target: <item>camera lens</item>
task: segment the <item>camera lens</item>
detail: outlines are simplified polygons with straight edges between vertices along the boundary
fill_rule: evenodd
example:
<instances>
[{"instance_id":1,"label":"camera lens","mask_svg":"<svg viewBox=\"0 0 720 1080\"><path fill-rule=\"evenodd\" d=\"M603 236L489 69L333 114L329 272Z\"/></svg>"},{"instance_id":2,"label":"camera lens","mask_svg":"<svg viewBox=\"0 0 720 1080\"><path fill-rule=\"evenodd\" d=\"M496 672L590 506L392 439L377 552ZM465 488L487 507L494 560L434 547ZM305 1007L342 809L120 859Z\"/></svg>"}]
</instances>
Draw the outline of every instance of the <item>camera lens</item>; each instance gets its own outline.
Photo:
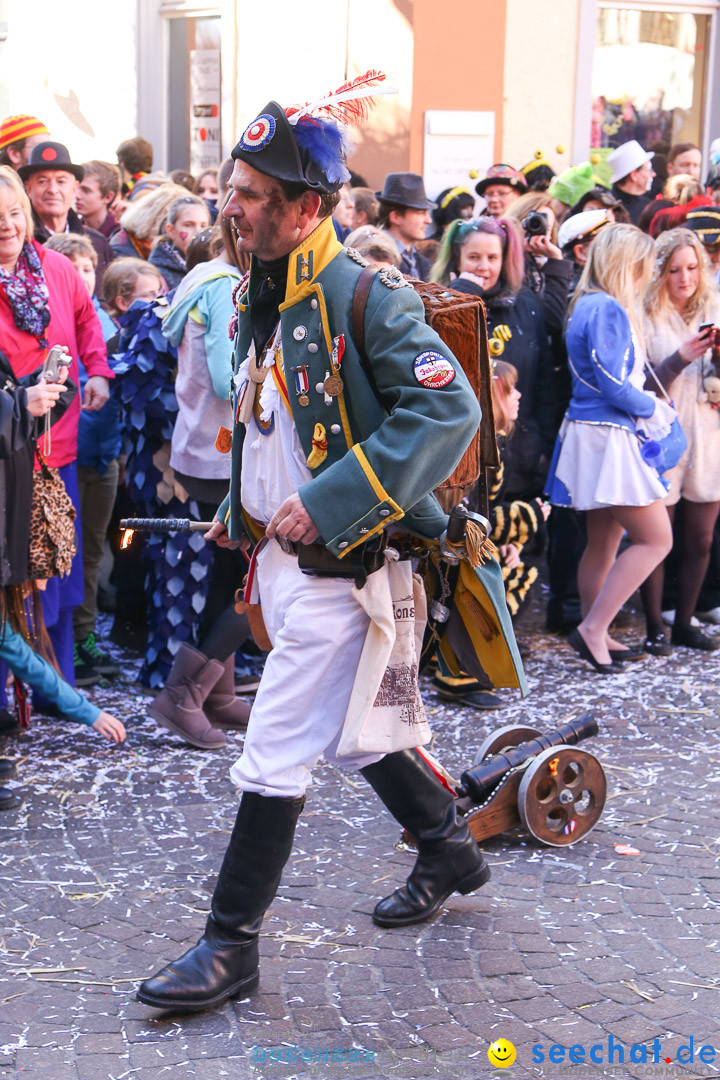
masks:
<instances>
[{"instance_id":1,"label":"camera lens","mask_svg":"<svg viewBox=\"0 0 720 1080\"><path fill-rule=\"evenodd\" d=\"M548 228L548 221L545 215L538 211L531 211L521 222L523 228L527 236L542 236L546 235Z\"/></svg>"}]
</instances>

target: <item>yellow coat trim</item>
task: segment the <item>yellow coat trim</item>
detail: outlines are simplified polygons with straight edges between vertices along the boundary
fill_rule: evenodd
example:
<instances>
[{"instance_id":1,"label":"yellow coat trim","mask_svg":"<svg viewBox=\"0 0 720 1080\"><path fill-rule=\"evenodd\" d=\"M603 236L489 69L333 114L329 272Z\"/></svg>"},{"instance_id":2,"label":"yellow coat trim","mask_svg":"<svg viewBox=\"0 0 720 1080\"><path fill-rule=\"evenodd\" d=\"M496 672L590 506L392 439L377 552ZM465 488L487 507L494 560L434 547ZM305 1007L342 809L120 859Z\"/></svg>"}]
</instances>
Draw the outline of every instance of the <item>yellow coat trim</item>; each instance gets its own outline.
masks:
<instances>
[{"instance_id":1,"label":"yellow coat trim","mask_svg":"<svg viewBox=\"0 0 720 1080\"><path fill-rule=\"evenodd\" d=\"M310 235L296 248L289 254L288 273L285 301L280 307L281 312L287 305L295 302L307 293L310 282L315 280L344 247L337 238L331 216L324 219ZM298 256L306 262L309 252L312 252L312 279L303 279L298 285L296 280L297 274Z\"/></svg>"},{"instance_id":2,"label":"yellow coat trim","mask_svg":"<svg viewBox=\"0 0 720 1080\"><path fill-rule=\"evenodd\" d=\"M372 536L382 531L391 522L401 519L404 515L404 511L386 492L372 468L359 444L354 444L351 449L355 455L377 498L387 503L393 508L393 512L371 529L370 529L340 553L338 557L342 558L356 547L366 542Z\"/></svg>"},{"instance_id":3,"label":"yellow coat trim","mask_svg":"<svg viewBox=\"0 0 720 1080\"><path fill-rule=\"evenodd\" d=\"M290 302L286 300L279 308L281 312L291 307L296 303L311 294L317 298L322 328L328 355L332 357L332 341L326 304L323 290L319 283L311 283ZM343 432L345 438L347 449L351 449L353 445L353 438L343 392L341 392L337 398Z\"/></svg>"},{"instance_id":4,"label":"yellow coat trim","mask_svg":"<svg viewBox=\"0 0 720 1080\"><path fill-rule=\"evenodd\" d=\"M201 325L205 325L204 320L196 304L189 312L189 317L197 324Z\"/></svg>"},{"instance_id":5,"label":"yellow coat trim","mask_svg":"<svg viewBox=\"0 0 720 1080\"><path fill-rule=\"evenodd\" d=\"M321 286L315 280L329 264L344 248L337 238L331 218L326 218L318 226L289 256L285 301L278 307L281 313L303 300L313 295L317 298L328 357L332 355L332 337L324 294ZM337 398L343 432L348 450L354 444L343 392ZM296 284L298 258L307 259L308 252L312 252L312 278Z\"/></svg>"},{"instance_id":6,"label":"yellow coat trim","mask_svg":"<svg viewBox=\"0 0 720 1080\"><path fill-rule=\"evenodd\" d=\"M392 506L399 517L404 516L404 512L398 504L391 498L382 485L377 475L372 468L364 452L358 443L351 448L369 481L372 488L379 500L388 502Z\"/></svg>"}]
</instances>

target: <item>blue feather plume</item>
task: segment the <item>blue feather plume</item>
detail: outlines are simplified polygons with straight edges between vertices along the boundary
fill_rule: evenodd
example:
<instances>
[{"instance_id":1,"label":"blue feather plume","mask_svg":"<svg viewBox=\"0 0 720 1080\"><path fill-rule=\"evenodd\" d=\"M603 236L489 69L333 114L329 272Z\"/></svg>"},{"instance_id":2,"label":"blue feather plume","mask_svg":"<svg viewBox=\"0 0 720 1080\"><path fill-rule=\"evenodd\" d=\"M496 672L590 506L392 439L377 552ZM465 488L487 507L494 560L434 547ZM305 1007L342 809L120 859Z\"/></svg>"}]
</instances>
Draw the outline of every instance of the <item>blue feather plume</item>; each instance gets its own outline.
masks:
<instances>
[{"instance_id":1,"label":"blue feather plume","mask_svg":"<svg viewBox=\"0 0 720 1080\"><path fill-rule=\"evenodd\" d=\"M320 169L331 184L344 183L350 179L350 173L345 164L345 157L351 152L352 144L348 136L334 121L304 116L294 126L293 132L298 146Z\"/></svg>"}]
</instances>

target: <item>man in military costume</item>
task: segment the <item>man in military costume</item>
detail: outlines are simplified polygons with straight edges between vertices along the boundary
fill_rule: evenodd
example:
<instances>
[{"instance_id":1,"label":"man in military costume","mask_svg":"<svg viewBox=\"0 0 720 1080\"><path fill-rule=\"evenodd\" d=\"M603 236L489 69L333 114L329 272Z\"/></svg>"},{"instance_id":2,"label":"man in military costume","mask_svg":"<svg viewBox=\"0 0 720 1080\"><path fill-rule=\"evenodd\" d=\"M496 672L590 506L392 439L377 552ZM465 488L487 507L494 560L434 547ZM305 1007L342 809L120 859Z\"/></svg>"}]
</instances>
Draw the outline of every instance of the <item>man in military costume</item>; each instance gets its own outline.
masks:
<instances>
[{"instance_id":1,"label":"man in military costume","mask_svg":"<svg viewBox=\"0 0 720 1080\"><path fill-rule=\"evenodd\" d=\"M246 600L258 599L272 646L253 708L242 754L230 773L242 793L237 818L215 889L204 935L186 954L140 986L138 999L159 1009L198 1010L252 990L258 983L258 933L290 853L312 768L322 755L333 762L370 619L351 592L379 564L377 550L392 522L423 539L441 536L448 522L431 491L452 472L481 421L478 403L457 361L425 321L422 302L399 274L377 274L371 284L364 317L364 345L375 387L364 370L353 328L353 295L364 261L338 243L330 215L346 176L341 131L333 121L287 113L272 101L245 131L233 152L232 194L224 213L232 218L240 249L253 253L249 279L239 295L233 384L232 487L208 536L218 542L254 548ZM406 884L376 906L373 917L379 926L401 926L427 920L453 891L472 892L490 877L488 868L465 823L457 818L454 799L414 750L341 758L342 766L359 769L393 815L415 838L419 854Z\"/></svg>"}]
</instances>

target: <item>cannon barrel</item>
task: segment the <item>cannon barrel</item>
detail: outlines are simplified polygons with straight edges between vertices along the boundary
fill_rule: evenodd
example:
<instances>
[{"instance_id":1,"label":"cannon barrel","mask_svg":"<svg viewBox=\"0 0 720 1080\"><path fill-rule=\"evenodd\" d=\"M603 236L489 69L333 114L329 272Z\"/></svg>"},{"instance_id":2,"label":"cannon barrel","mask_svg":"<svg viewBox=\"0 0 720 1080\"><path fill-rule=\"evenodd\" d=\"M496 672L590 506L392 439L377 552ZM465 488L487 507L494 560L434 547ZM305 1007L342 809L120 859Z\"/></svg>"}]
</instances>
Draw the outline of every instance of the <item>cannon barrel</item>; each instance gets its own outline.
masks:
<instances>
[{"instance_id":1,"label":"cannon barrel","mask_svg":"<svg viewBox=\"0 0 720 1080\"><path fill-rule=\"evenodd\" d=\"M468 797L475 803L480 803L493 791L509 771L521 765L529 758L534 757L543 750L549 747L561 745L573 745L598 733L598 726L592 714L588 713L578 718L569 720L550 732L494 755L461 775L461 784L457 794L462 798Z\"/></svg>"},{"instance_id":2,"label":"cannon barrel","mask_svg":"<svg viewBox=\"0 0 720 1080\"><path fill-rule=\"evenodd\" d=\"M120 521L120 530L129 530L161 533L203 531L209 530L213 522L200 522L189 519L167 518L127 518Z\"/></svg>"}]
</instances>

